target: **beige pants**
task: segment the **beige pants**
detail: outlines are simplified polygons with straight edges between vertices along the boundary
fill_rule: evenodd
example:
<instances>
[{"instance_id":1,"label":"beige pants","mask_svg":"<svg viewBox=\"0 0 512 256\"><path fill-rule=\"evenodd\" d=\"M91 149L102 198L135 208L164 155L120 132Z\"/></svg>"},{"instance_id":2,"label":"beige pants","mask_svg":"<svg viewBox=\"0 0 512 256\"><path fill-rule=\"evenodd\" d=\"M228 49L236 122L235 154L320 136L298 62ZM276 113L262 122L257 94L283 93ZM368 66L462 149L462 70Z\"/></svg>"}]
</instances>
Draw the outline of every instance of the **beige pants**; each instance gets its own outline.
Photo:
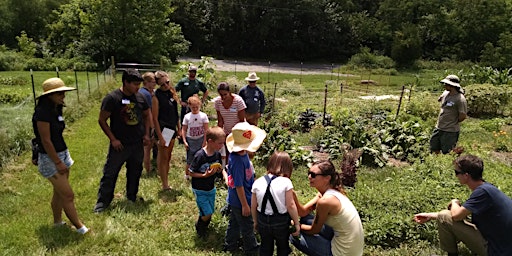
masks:
<instances>
[{"instance_id":1,"label":"beige pants","mask_svg":"<svg viewBox=\"0 0 512 256\"><path fill-rule=\"evenodd\" d=\"M453 221L449 210L443 210L439 212L437 221L438 225L440 245L441 249L450 253L457 253L458 249L457 244L462 241L472 252L483 256L487 256L487 243L475 225L465 220L461 221Z\"/></svg>"}]
</instances>

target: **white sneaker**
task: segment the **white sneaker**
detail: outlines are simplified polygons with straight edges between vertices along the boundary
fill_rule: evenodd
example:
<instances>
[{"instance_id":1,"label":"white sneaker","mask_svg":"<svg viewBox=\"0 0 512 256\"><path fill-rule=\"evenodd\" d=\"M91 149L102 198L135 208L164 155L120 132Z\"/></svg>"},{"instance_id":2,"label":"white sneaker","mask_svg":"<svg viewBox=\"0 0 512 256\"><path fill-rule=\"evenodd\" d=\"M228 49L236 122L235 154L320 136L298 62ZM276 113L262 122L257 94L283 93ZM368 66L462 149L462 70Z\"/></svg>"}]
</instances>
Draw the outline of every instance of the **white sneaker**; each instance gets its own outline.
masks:
<instances>
[{"instance_id":1,"label":"white sneaker","mask_svg":"<svg viewBox=\"0 0 512 256\"><path fill-rule=\"evenodd\" d=\"M76 230L77 233L78 231L78 233L83 235L87 233L89 230L84 224L82 227Z\"/></svg>"}]
</instances>

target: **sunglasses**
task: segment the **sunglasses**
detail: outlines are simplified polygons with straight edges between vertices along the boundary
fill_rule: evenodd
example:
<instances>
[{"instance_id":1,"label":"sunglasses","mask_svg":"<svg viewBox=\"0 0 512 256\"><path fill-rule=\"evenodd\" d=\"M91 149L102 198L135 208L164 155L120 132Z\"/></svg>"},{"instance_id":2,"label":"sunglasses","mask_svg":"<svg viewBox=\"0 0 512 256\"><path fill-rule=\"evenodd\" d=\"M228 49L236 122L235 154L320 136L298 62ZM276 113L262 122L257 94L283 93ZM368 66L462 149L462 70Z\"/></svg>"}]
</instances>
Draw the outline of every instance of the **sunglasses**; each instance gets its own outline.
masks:
<instances>
[{"instance_id":1,"label":"sunglasses","mask_svg":"<svg viewBox=\"0 0 512 256\"><path fill-rule=\"evenodd\" d=\"M463 174L466 172L455 170L454 169L455 176L462 174Z\"/></svg>"},{"instance_id":2,"label":"sunglasses","mask_svg":"<svg viewBox=\"0 0 512 256\"><path fill-rule=\"evenodd\" d=\"M316 176L329 176L329 174L316 173L309 171L308 173L308 177L309 176L312 178L316 178Z\"/></svg>"}]
</instances>

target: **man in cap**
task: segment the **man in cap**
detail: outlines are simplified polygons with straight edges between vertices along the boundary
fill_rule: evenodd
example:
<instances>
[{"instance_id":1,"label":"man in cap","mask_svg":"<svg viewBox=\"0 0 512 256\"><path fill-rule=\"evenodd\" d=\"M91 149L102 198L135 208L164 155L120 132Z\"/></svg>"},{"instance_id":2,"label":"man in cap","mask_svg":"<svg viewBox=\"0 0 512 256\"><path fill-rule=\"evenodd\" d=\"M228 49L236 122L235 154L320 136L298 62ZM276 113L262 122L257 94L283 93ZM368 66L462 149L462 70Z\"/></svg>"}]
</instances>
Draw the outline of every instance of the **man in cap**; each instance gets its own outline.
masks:
<instances>
[{"instance_id":1,"label":"man in cap","mask_svg":"<svg viewBox=\"0 0 512 256\"><path fill-rule=\"evenodd\" d=\"M122 81L122 87L111 92L103 99L98 121L101 128L110 141L109 149L106 162L103 169L103 177L101 178L97 202L93 210L97 213L104 211L110 204L113 199L115 186L119 172L124 163L126 163L126 196L129 201L135 202L137 198L139 183L143 167L142 167L144 152L143 146L150 144L150 113L148 104L143 95L138 92L141 83L143 79L138 71L134 69L128 69L123 72ZM110 119L109 123L106 122Z\"/></svg>"},{"instance_id":2,"label":"man in cap","mask_svg":"<svg viewBox=\"0 0 512 256\"><path fill-rule=\"evenodd\" d=\"M436 125L430 140L430 152L448 154L456 145L459 137L460 129L460 122L464 121L467 117L467 103L460 85L460 79L455 75L449 75L440 82L444 85L445 91L438 100L441 102L441 108Z\"/></svg>"},{"instance_id":3,"label":"man in cap","mask_svg":"<svg viewBox=\"0 0 512 256\"><path fill-rule=\"evenodd\" d=\"M182 79L176 84L175 88L177 92L181 90L181 95L180 99L181 109L180 119L182 122L186 113L190 112L190 108L188 106L187 101L188 103L188 98L194 95L199 93L199 91L203 91L202 101L203 105L207 98L208 94L208 90L203 82L196 78L197 71L197 67L191 64L188 69L188 76Z\"/></svg>"},{"instance_id":4,"label":"man in cap","mask_svg":"<svg viewBox=\"0 0 512 256\"><path fill-rule=\"evenodd\" d=\"M249 83L245 86L239 91L239 96L243 99L247 107L245 113L245 117L247 122L251 124L256 126L258 125L258 121L261 116L264 112L265 108L265 97L263 91L255 83L260 79L255 72L249 72L248 76L244 79Z\"/></svg>"}]
</instances>

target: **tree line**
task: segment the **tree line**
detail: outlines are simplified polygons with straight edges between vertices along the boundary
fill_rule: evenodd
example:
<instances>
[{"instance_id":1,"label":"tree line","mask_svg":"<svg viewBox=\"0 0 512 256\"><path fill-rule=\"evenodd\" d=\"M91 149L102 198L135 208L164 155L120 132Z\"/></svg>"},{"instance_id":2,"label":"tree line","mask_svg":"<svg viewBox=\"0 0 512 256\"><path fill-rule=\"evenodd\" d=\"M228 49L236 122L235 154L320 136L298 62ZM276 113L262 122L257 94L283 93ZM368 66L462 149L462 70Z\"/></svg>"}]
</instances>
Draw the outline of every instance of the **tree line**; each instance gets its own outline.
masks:
<instances>
[{"instance_id":1,"label":"tree line","mask_svg":"<svg viewBox=\"0 0 512 256\"><path fill-rule=\"evenodd\" d=\"M284 0L148 0L144 1L126 0L4 0L0 5L0 29L2 49L20 49L20 40L23 30L39 57L52 57L71 58L84 55L97 63L104 63L111 55L121 61L155 62L172 61L184 54L210 55L226 57L305 61L317 60L342 62L364 49L370 49L373 54L391 57L399 66L409 66L419 59L439 61L470 61L501 68L512 66L511 0Z\"/></svg>"}]
</instances>

